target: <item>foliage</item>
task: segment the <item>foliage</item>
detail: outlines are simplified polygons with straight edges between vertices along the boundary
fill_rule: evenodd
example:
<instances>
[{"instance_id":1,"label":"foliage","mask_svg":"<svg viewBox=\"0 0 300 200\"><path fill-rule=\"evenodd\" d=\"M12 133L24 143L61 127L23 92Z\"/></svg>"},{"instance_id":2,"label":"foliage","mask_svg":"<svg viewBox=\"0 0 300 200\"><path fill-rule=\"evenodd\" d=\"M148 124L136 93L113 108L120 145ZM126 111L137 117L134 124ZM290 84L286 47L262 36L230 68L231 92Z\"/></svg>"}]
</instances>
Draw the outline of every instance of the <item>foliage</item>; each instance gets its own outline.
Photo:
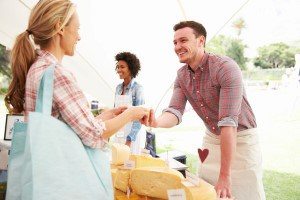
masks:
<instances>
[{"instance_id":1,"label":"foliage","mask_svg":"<svg viewBox=\"0 0 300 200\"><path fill-rule=\"evenodd\" d=\"M258 55L259 56L254 59L254 65L258 67L260 67L264 69L271 68L289 68L294 66L295 64L295 54L299 51L295 48L293 48L284 43L275 43L273 44L267 45L259 48L258 51Z\"/></svg>"},{"instance_id":2,"label":"foliage","mask_svg":"<svg viewBox=\"0 0 300 200\"><path fill-rule=\"evenodd\" d=\"M246 63L248 59L244 56L244 51L247 46L245 44L244 45L242 40L223 35L220 35L215 37L207 44L206 51L214 53L220 55L225 55L232 58L234 60L235 60L242 70L246 70Z\"/></svg>"},{"instance_id":3,"label":"foliage","mask_svg":"<svg viewBox=\"0 0 300 200\"><path fill-rule=\"evenodd\" d=\"M240 18L236 20L232 23L232 26L235 30L236 28L237 36L240 37L242 30L246 28L245 20L242 18Z\"/></svg>"},{"instance_id":4,"label":"foliage","mask_svg":"<svg viewBox=\"0 0 300 200\"><path fill-rule=\"evenodd\" d=\"M9 51L6 50L6 47L0 44L0 75L2 75L10 79L11 79L11 72L9 66Z\"/></svg>"}]
</instances>

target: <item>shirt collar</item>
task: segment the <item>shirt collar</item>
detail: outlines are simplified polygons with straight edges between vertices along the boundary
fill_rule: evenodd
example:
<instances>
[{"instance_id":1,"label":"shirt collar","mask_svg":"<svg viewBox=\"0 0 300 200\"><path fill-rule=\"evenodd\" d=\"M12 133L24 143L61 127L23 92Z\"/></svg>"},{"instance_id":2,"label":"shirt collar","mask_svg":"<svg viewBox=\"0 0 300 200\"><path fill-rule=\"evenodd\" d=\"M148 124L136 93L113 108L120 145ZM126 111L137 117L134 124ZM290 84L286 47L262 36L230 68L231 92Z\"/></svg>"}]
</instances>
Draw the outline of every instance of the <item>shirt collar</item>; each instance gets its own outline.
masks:
<instances>
[{"instance_id":1,"label":"shirt collar","mask_svg":"<svg viewBox=\"0 0 300 200\"><path fill-rule=\"evenodd\" d=\"M37 49L36 52L38 56L46 59L50 62L56 64L60 65L61 67L61 65L58 61L56 57L48 51L39 49Z\"/></svg>"},{"instance_id":2,"label":"shirt collar","mask_svg":"<svg viewBox=\"0 0 300 200\"><path fill-rule=\"evenodd\" d=\"M133 77L130 82L126 87L126 89L128 89L132 88L133 84L134 84L135 80ZM124 83L123 81L123 83L122 86Z\"/></svg>"},{"instance_id":3,"label":"shirt collar","mask_svg":"<svg viewBox=\"0 0 300 200\"><path fill-rule=\"evenodd\" d=\"M195 72L199 70L204 71L204 69L205 69L208 58L208 53L204 52L203 56L198 66L195 71ZM187 67L188 65L188 70L192 72L194 72L190 66L188 64Z\"/></svg>"}]
</instances>

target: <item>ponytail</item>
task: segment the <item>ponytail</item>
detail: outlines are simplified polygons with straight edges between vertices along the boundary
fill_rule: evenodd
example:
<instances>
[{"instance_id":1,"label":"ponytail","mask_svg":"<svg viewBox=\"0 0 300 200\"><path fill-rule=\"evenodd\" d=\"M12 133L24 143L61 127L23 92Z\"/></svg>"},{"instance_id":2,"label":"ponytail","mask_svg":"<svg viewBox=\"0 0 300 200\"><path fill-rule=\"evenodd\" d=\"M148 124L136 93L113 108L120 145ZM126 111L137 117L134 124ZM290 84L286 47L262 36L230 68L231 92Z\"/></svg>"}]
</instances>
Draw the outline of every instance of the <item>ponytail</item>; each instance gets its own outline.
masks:
<instances>
[{"instance_id":1,"label":"ponytail","mask_svg":"<svg viewBox=\"0 0 300 200\"><path fill-rule=\"evenodd\" d=\"M36 58L36 54L35 51L34 46L30 39L30 31L26 31L17 36L15 43L11 52L11 60L12 80L9 86L7 95L5 97L5 102L6 106L9 111L9 113L13 114L22 113L24 110L25 95L25 91L26 77L31 66L34 62Z\"/></svg>"}]
</instances>

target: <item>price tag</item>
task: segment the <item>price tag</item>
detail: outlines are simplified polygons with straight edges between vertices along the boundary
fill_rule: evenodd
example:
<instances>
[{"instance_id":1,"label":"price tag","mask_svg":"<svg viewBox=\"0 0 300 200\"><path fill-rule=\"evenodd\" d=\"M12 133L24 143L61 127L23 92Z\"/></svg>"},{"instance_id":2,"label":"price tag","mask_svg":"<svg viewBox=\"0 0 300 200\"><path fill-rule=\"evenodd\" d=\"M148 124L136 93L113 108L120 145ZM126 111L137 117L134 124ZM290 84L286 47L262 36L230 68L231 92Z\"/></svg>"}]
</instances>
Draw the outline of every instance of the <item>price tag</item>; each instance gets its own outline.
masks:
<instances>
[{"instance_id":1,"label":"price tag","mask_svg":"<svg viewBox=\"0 0 300 200\"><path fill-rule=\"evenodd\" d=\"M135 161L130 160L126 160L125 162L124 160L124 169L134 169L135 167Z\"/></svg>"},{"instance_id":2,"label":"price tag","mask_svg":"<svg viewBox=\"0 0 300 200\"><path fill-rule=\"evenodd\" d=\"M148 155L150 155L150 150L146 149L141 149L141 154Z\"/></svg>"},{"instance_id":3,"label":"price tag","mask_svg":"<svg viewBox=\"0 0 300 200\"><path fill-rule=\"evenodd\" d=\"M193 184L193 185L198 186L199 186L200 182L200 178L197 176L187 171L185 171L186 176L186 180Z\"/></svg>"},{"instance_id":4,"label":"price tag","mask_svg":"<svg viewBox=\"0 0 300 200\"><path fill-rule=\"evenodd\" d=\"M169 189L168 191L167 189L168 199L171 200L186 200L186 197L184 189Z\"/></svg>"}]
</instances>

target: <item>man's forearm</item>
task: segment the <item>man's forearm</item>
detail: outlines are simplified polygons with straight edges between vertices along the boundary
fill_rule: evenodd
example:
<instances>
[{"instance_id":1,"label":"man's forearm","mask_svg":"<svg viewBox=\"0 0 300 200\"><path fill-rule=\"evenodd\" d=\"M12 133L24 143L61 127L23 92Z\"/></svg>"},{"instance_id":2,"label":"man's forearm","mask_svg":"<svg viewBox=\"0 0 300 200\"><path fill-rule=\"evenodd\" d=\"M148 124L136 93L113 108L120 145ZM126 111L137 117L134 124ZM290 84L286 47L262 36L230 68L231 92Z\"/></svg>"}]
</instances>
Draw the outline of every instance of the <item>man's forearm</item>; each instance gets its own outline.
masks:
<instances>
[{"instance_id":1,"label":"man's forearm","mask_svg":"<svg viewBox=\"0 0 300 200\"><path fill-rule=\"evenodd\" d=\"M231 174L231 167L232 161L234 157L236 149L236 139L237 131L236 127L222 127L221 130L221 154L221 158L220 177L229 177Z\"/></svg>"},{"instance_id":2,"label":"man's forearm","mask_svg":"<svg viewBox=\"0 0 300 200\"><path fill-rule=\"evenodd\" d=\"M157 127L164 128L170 128L177 125L178 123L178 119L174 114L167 112L165 112L157 118Z\"/></svg>"}]
</instances>

